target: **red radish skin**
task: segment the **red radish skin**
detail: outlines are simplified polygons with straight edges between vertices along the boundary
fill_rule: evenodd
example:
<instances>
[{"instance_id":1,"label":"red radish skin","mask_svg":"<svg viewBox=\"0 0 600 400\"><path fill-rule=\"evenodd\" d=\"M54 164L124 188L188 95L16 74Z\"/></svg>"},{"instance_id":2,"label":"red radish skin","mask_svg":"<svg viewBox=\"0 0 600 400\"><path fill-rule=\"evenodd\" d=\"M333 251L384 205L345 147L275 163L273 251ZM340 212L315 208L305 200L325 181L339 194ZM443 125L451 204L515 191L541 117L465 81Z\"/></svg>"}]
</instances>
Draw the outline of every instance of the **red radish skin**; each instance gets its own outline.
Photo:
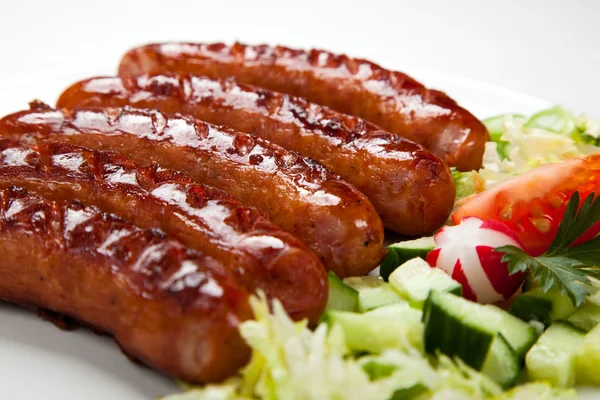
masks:
<instances>
[{"instance_id":1,"label":"red radish skin","mask_svg":"<svg viewBox=\"0 0 600 400\"><path fill-rule=\"evenodd\" d=\"M493 252L495 248L505 245L512 245L523 248L516 234L505 225L497 221L485 221L474 217L464 218L460 225L443 227L434 237L436 248L427 255L427 261L432 267L436 267L445 271L463 287L463 296L468 299L482 303L491 303L508 299L517 291L524 281L525 275L521 273L510 275L507 263L502 263L502 253Z\"/></svg>"}]
</instances>

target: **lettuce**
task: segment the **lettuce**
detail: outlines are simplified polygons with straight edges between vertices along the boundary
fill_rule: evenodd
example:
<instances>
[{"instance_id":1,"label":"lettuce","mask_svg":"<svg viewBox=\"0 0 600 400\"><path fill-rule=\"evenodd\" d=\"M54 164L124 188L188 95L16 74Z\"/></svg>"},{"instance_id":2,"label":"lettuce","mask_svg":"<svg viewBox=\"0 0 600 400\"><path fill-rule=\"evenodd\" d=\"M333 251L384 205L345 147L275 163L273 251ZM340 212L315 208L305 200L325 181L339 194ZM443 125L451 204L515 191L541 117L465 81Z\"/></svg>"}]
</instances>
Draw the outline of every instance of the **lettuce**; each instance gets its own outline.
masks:
<instances>
[{"instance_id":1,"label":"lettuce","mask_svg":"<svg viewBox=\"0 0 600 400\"><path fill-rule=\"evenodd\" d=\"M559 162L572 157L584 156L592 152L600 150L600 121L588 119L584 116L574 116L571 112L560 107L553 107L539 112L527 119L519 115L509 115L492 117L484 121L490 132L492 141L486 144L483 162L483 168L478 171L487 188L492 187L498 183L531 169L547 163Z\"/></svg>"},{"instance_id":2,"label":"lettuce","mask_svg":"<svg viewBox=\"0 0 600 400\"><path fill-rule=\"evenodd\" d=\"M486 186L485 180L482 177L477 171L473 171L461 172L456 170L452 167L452 174L454 182L456 189L456 200L460 200L473 194L479 193L485 190Z\"/></svg>"},{"instance_id":3,"label":"lettuce","mask_svg":"<svg viewBox=\"0 0 600 400\"><path fill-rule=\"evenodd\" d=\"M532 399L541 400L564 400L577 399L578 397L577 392L573 389L565 389L552 387L550 384L543 382L534 382L519 386L518 386L507 392L494 398L493 400L528 400Z\"/></svg>"},{"instance_id":4,"label":"lettuce","mask_svg":"<svg viewBox=\"0 0 600 400\"><path fill-rule=\"evenodd\" d=\"M332 400L386 400L394 398L442 399L451 398L480 399L499 394L502 390L487 377L471 369L458 360L452 360L442 355L431 357L412 347L388 349L379 354L356 355L347 349L343 332L338 325L319 324L312 332L305 322L293 322L277 300L273 301L272 313L263 294L250 298L255 319L243 323L240 328L241 334L253 351L250 362L237 376L221 384L193 387L186 392L167 396L163 400L244 400L255 399L274 400L278 399L295 400L315 399Z\"/></svg>"},{"instance_id":5,"label":"lettuce","mask_svg":"<svg viewBox=\"0 0 600 400\"><path fill-rule=\"evenodd\" d=\"M251 298L251 304L257 320L243 323L240 332L254 352L250 364L241 372L245 382L242 386L242 393L254 395L264 400L289 399L364 399L387 400L393 392L393 387L386 381L371 381L368 375L349 353L345 345L342 331L337 325L328 330L327 324L320 324L315 331L309 330L305 322L293 322L278 301L273 301L273 314L269 313L266 299Z\"/></svg>"}]
</instances>

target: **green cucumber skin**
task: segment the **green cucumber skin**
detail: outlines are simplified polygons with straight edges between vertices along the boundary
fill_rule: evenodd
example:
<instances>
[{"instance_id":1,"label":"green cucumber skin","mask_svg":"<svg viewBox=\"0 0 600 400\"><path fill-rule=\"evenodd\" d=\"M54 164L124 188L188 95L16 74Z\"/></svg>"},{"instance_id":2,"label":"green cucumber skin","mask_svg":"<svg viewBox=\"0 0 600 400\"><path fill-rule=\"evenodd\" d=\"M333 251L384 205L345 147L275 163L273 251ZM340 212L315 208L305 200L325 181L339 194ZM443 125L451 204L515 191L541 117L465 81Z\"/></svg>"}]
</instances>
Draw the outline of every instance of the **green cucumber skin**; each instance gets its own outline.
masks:
<instances>
[{"instance_id":1,"label":"green cucumber skin","mask_svg":"<svg viewBox=\"0 0 600 400\"><path fill-rule=\"evenodd\" d=\"M552 301L536 297L521 295L516 298L509 311L513 315L525 321L538 321L547 326L552 322L553 305Z\"/></svg>"},{"instance_id":2,"label":"green cucumber skin","mask_svg":"<svg viewBox=\"0 0 600 400\"><path fill-rule=\"evenodd\" d=\"M517 297L510 308L509 312L525 321L539 321L548 327L552 322L565 319L576 310L570 299L558 290L554 288L547 292L545 292L540 288L526 292Z\"/></svg>"},{"instance_id":3,"label":"green cucumber skin","mask_svg":"<svg viewBox=\"0 0 600 400\"><path fill-rule=\"evenodd\" d=\"M401 265L410 260L418 257L424 259L426 258L427 254L435 248L435 244L433 243L427 247L419 248L402 247L402 245L409 245L416 241L405 241L407 242L402 242L388 246L388 254L380 266L380 276L387 282L391 273ZM417 241L424 239L417 239Z\"/></svg>"},{"instance_id":4,"label":"green cucumber skin","mask_svg":"<svg viewBox=\"0 0 600 400\"><path fill-rule=\"evenodd\" d=\"M356 311L358 307L359 296L359 292L345 283L337 277L331 270L328 274L329 294L326 310Z\"/></svg>"},{"instance_id":5,"label":"green cucumber skin","mask_svg":"<svg viewBox=\"0 0 600 400\"><path fill-rule=\"evenodd\" d=\"M459 297L462 297L462 285L458 285L448 290L448 293L450 293Z\"/></svg>"},{"instance_id":6,"label":"green cucumber skin","mask_svg":"<svg viewBox=\"0 0 600 400\"><path fill-rule=\"evenodd\" d=\"M468 365L477 370L480 370L484 363L486 357L495 335L489 333L478 331L477 327L465 326L464 322L450 316L440 303L444 301L439 297L439 293L432 291L425 302L423 312L423 321L425 326L424 333L424 346L426 353L435 354L437 350L449 356L458 356Z\"/></svg>"},{"instance_id":7,"label":"green cucumber skin","mask_svg":"<svg viewBox=\"0 0 600 400\"><path fill-rule=\"evenodd\" d=\"M400 266L406 262L414 258L421 258L425 259L426 255L432 250L428 249L427 250L421 249L404 249L402 254L398 252L398 249L390 248L388 255L380 267L380 275L386 282L389 280L389 276Z\"/></svg>"},{"instance_id":8,"label":"green cucumber skin","mask_svg":"<svg viewBox=\"0 0 600 400\"><path fill-rule=\"evenodd\" d=\"M388 248L388 253L380 266L380 275L387 283L389 276L396 268L402 264L400 257L396 251L396 250L392 248Z\"/></svg>"}]
</instances>

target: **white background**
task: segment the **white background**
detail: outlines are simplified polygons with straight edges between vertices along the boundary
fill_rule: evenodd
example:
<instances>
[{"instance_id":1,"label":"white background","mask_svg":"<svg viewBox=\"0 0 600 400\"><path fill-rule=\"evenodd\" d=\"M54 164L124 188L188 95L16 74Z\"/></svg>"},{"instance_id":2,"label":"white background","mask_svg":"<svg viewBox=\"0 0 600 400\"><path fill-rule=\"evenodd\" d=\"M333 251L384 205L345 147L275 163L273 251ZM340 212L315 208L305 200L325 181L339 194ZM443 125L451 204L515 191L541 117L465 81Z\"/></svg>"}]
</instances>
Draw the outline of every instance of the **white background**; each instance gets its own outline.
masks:
<instances>
[{"instance_id":1,"label":"white background","mask_svg":"<svg viewBox=\"0 0 600 400\"><path fill-rule=\"evenodd\" d=\"M20 75L59 70L82 70L108 74L114 73L120 55L129 47L142 42L172 40L269 42L303 47L314 46L368 58L385 65L433 69L494 84L549 100L600 117L598 94L600 89L600 0L516 0L480 1L474 0L436 1L398 0L394 1L308 0L290 2L257 0L235 1L188 1L148 0L62 1L0 0L0 81Z\"/></svg>"}]
</instances>

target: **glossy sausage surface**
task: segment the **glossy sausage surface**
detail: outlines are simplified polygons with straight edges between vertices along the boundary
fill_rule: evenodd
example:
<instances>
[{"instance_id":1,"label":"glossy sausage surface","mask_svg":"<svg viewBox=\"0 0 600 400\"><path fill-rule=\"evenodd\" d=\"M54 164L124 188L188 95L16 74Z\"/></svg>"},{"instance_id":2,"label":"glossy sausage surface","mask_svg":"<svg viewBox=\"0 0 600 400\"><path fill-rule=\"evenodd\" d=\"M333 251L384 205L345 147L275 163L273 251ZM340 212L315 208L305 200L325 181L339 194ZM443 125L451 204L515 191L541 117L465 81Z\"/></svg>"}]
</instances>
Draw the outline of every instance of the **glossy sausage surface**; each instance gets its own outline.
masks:
<instances>
[{"instance_id":1,"label":"glossy sausage surface","mask_svg":"<svg viewBox=\"0 0 600 400\"><path fill-rule=\"evenodd\" d=\"M61 112L40 103L33 103L31 109L4 117L0 122L0 136L47 141L59 141L101 150L115 150L127 155L141 165L155 162L164 167L183 172L197 182L218 187L244 203L261 209L279 226L298 237L322 259L326 267L340 276L363 275L378 265L385 252L383 248L383 226L372 205L363 194L315 162L257 137L183 116L168 116L157 111L123 108L84 108Z\"/></svg>"},{"instance_id":2,"label":"glossy sausage surface","mask_svg":"<svg viewBox=\"0 0 600 400\"><path fill-rule=\"evenodd\" d=\"M0 188L19 187L50 200L78 200L116 215L144 229L159 229L172 238L219 261L239 279L251 294L262 288L269 298L278 298L294 319L308 318L314 322L320 317L327 301L327 279L324 267L315 255L298 239L277 227L259 210L243 205L220 190L196 183L181 174L152 165L144 167L117 153L89 150L65 143L25 143L11 139L0 139Z\"/></svg>"},{"instance_id":3,"label":"glossy sausage surface","mask_svg":"<svg viewBox=\"0 0 600 400\"><path fill-rule=\"evenodd\" d=\"M434 231L446 221L454 204L455 192L452 176L443 161L418 144L384 131L359 118L343 114L300 98L238 83L233 79L218 79L173 73L164 75L133 77L122 82L119 78L101 77L84 80L73 85L62 94L57 104L57 108L75 108L79 106L119 107L128 106L158 110L168 114L181 113L212 123L225 125L240 131L251 133L316 160L367 195L387 228L406 235L423 235Z\"/></svg>"},{"instance_id":4,"label":"glossy sausage surface","mask_svg":"<svg viewBox=\"0 0 600 400\"><path fill-rule=\"evenodd\" d=\"M125 352L170 376L193 381L216 381L228 377L248 359L249 351L236 330L240 322L251 317L247 292L227 269L215 260L185 247L177 241L167 239L152 230L143 230L123 220L77 202L55 202L32 196L20 189L1 189L0 197L0 300L41 307L71 316L113 335Z\"/></svg>"},{"instance_id":5,"label":"glossy sausage surface","mask_svg":"<svg viewBox=\"0 0 600 400\"><path fill-rule=\"evenodd\" d=\"M385 69L369 61L336 54L321 50L299 50L278 46L233 44L165 43L147 45L132 49L121 60L119 71L120 77L125 78L146 73L155 74L167 71L185 72L217 78L236 77L239 81L286 93L304 97L313 102L327 106L341 112L365 118L386 130L422 144L449 164L463 170L477 169L481 166L485 143L490 137L484 125L470 113L441 91L429 89L405 74Z\"/></svg>"}]
</instances>

